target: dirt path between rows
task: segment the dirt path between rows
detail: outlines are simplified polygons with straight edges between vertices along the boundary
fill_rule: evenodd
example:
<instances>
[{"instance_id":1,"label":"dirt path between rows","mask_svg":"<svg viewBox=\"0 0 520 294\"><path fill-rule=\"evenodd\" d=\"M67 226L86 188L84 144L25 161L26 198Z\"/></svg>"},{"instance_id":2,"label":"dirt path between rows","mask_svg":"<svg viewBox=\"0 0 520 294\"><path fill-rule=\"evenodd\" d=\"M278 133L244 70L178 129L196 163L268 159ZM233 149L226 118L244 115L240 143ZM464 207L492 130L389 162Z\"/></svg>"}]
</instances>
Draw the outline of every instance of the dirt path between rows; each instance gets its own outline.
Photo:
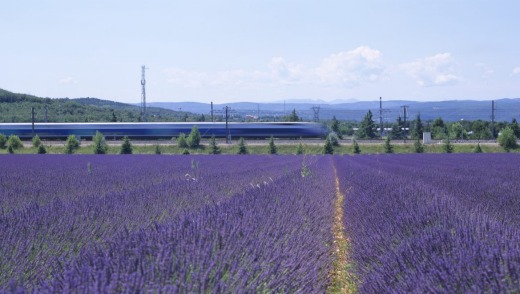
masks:
<instances>
[{"instance_id":1,"label":"dirt path between rows","mask_svg":"<svg viewBox=\"0 0 520 294\"><path fill-rule=\"evenodd\" d=\"M357 293L356 279L353 273L353 265L349 257L349 252L351 248L350 241L344 232L343 217L343 203L345 200L345 195L341 192L339 179L337 173L336 167L333 165L335 179L336 197L334 208L334 213L333 234L334 238L333 245L333 253L334 257L333 270L331 274L332 283L327 292L330 293Z\"/></svg>"}]
</instances>

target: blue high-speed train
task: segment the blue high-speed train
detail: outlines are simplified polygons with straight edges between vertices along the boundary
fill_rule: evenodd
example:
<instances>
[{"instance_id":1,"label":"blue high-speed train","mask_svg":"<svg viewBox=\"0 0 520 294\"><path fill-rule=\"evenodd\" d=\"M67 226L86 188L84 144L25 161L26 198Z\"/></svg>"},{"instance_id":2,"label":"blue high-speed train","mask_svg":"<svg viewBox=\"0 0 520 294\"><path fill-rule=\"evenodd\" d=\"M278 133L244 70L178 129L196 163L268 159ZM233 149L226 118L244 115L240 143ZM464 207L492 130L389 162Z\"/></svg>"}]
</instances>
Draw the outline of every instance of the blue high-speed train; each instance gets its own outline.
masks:
<instances>
[{"instance_id":1,"label":"blue high-speed train","mask_svg":"<svg viewBox=\"0 0 520 294\"><path fill-rule=\"evenodd\" d=\"M213 135L217 137L227 137L226 123L222 122L156 122L126 123L123 122L119 123L34 123L34 132L32 123L0 123L0 133L8 136L12 134L19 136L21 138L30 138L37 134L40 138L65 138L72 134L80 138L89 138L95 135L97 130L107 137L114 137L119 138L125 136L133 138L166 138L177 137L181 133L189 134L193 126L197 126L202 137L209 137ZM266 138L272 136L278 138L300 138L321 137L325 136L326 132L325 128L321 124L302 122L275 122L241 123L233 122L228 124L229 136L233 138Z\"/></svg>"}]
</instances>

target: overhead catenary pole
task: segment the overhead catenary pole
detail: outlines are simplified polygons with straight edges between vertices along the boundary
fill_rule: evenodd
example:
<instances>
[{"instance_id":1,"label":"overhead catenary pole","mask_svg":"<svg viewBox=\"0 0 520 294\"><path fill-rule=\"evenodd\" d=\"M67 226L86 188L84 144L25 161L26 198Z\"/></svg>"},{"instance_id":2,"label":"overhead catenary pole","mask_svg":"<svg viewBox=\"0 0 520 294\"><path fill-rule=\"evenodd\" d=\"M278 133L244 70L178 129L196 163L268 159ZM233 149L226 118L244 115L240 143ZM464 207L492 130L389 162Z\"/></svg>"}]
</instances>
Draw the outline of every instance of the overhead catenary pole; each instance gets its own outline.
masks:
<instances>
[{"instance_id":1,"label":"overhead catenary pole","mask_svg":"<svg viewBox=\"0 0 520 294\"><path fill-rule=\"evenodd\" d=\"M146 86L145 73L146 68L144 65L141 67L142 71L141 86L142 90L141 97L141 121L146 121L146 93L145 84Z\"/></svg>"},{"instance_id":2,"label":"overhead catenary pole","mask_svg":"<svg viewBox=\"0 0 520 294\"><path fill-rule=\"evenodd\" d=\"M408 106L404 105L402 106L401 106L403 110L403 114L404 122L403 124L404 128L403 133L404 131L404 139L406 143L407 135L407 124L408 110Z\"/></svg>"},{"instance_id":3,"label":"overhead catenary pole","mask_svg":"<svg viewBox=\"0 0 520 294\"><path fill-rule=\"evenodd\" d=\"M380 137L383 138L383 116L382 101L382 97L380 97L379 106L379 116L380 132Z\"/></svg>"},{"instance_id":4,"label":"overhead catenary pole","mask_svg":"<svg viewBox=\"0 0 520 294\"><path fill-rule=\"evenodd\" d=\"M494 134L494 126L495 116L495 112L496 108L494 100L492 100L492 107L491 124L491 137L493 140L495 139Z\"/></svg>"},{"instance_id":5,"label":"overhead catenary pole","mask_svg":"<svg viewBox=\"0 0 520 294\"><path fill-rule=\"evenodd\" d=\"M31 113L32 129L32 134L34 138L35 130L35 125L34 127L35 121L35 112L34 107L31 107Z\"/></svg>"},{"instance_id":6,"label":"overhead catenary pole","mask_svg":"<svg viewBox=\"0 0 520 294\"><path fill-rule=\"evenodd\" d=\"M214 118L213 107L213 103L211 100L211 122L214 122Z\"/></svg>"},{"instance_id":7,"label":"overhead catenary pole","mask_svg":"<svg viewBox=\"0 0 520 294\"><path fill-rule=\"evenodd\" d=\"M231 143L229 141L230 134L229 136L228 118L229 117L228 114L229 107L227 105L225 108L225 113L226 129L226 144L227 144Z\"/></svg>"}]
</instances>

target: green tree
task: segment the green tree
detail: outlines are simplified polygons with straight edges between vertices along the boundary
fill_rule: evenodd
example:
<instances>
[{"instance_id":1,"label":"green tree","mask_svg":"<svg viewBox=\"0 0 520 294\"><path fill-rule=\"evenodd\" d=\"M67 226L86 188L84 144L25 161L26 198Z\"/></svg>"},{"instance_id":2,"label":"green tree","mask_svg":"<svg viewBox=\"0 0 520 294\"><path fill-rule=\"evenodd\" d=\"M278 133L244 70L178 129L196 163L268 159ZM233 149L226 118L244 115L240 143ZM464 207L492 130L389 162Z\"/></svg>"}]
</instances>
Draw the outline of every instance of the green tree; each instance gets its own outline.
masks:
<instances>
[{"instance_id":1,"label":"green tree","mask_svg":"<svg viewBox=\"0 0 520 294\"><path fill-rule=\"evenodd\" d=\"M41 141L38 135L35 135L32 139L32 143L33 147L37 147L36 148L40 146L41 145Z\"/></svg>"},{"instance_id":2,"label":"green tree","mask_svg":"<svg viewBox=\"0 0 520 294\"><path fill-rule=\"evenodd\" d=\"M450 125L450 136L453 138L458 139L462 139L466 137L467 137L466 131L465 130L463 126L460 122L456 122Z\"/></svg>"},{"instance_id":3,"label":"green tree","mask_svg":"<svg viewBox=\"0 0 520 294\"><path fill-rule=\"evenodd\" d=\"M513 149L517 148L517 137L516 137L512 128L508 126L501 130L497 140L498 140L499 145L503 148L508 152Z\"/></svg>"},{"instance_id":4,"label":"green tree","mask_svg":"<svg viewBox=\"0 0 520 294\"><path fill-rule=\"evenodd\" d=\"M478 143L474 150L474 153L483 153L483 151L479 143Z\"/></svg>"},{"instance_id":5,"label":"green tree","mask_svg":"<svg viewBox=\"0 0 520 294\"><path fill-rule=\"evenodd\" d=\"M7 141L8 148L9 147L10 147L14 150L21 149L19 148L23 148L23 144L19 137L15 135L10 135Z\"/></svg>"},{"instance_id":6,"label":"green tree","mask_svg":"<svg viewBox=\"0 0 520 294\"><path fill-rule=\"evenodd\" d=\"M113 122L117 122L117 118L114 111L112 111L112 117L110 121Z\"/></svg>"},{"instance_id":7,"label":"green tree","mask_svg":"<svg viewBox=\"0 0 520 294\"><path fill-rule=\"evenodd\" d=\"M108 147L106 143L105 138L102 133L101 133L98 131L96 131L96 133L92 140L93 142L93 150L94 154L106 154Z\"/></svg>"},{"instance_id":8,"label":"green tree","mask_svg":"<svg viewBox=\"0 0 520 294\"><path fill-rule=\"evenodd\" d=\"M371 139L376 137L375 131L375 124L372 118L373 116L371 111L369 110L362 121L358 130L357 135L360 138L367 138Z\"/></svg>"},{"instance_id":9,"label":"green tree","mask_svg":"<svg viewBox=\"0 0 520 294\"><path fill-rule=\"evenodd\" d=\"M296 122L300 121L300 119L297 114L295 109L294 108L290 115L285 118L285 121L290 122Z\"/></svg>"},{"instance_id":10,"label":"green tree","mask_svg":"<svg viewBox=\"0 0 520 294\"><path fill-rule=\"evenodd\" d=\"M330 132L332 133L329 133L327 137L328 137L329 140L333 146L339 146L340 144L339 145L339 140L338 135L334 132Z\"/></svg>"},{"instance_id":11,"label":"green tree","mask_svg":"<svg viewBox=\"0 0 520 294\"><path fill-rule=\"evenodd\" d=\"M423 153L424 151L424 146L421 142L420 139L417 138L414 143L414 149L415 153Z\"/></svg>"},{"instance_id":12,"label":"green tree","mask_svg":"<svg viewBox=\"0 0 520 294\"><path fill-rule=\"evenodd\" d=\"M472 123L471 128L472 129L474 138L479 139L488 139L491 137L491 133L487 124L487 123L481 120L477 120Z\"/></svg>"},{"instance_id":13,"label":"green tree","mask_svg":"<svg viewBox=\"0 0 520 294\"><path fill-rule=\"evenodd\" d=\"M302 143L303 142L300 142L297 148L296 153L297 155L301 155L305 153L304 147Z\"/></svg>"},{"instance_id":14,"label":"green tree","mask_svg":"<svg viewBox=\"0 0 520 294\"><path fill-rule=\"evenodd\" d=\"M454 149L454 148L449 139L449 136L448 136L445 141L443 145L443 149L445 153L453 153Z\"/></svg>"},{"instance_id":15,"label":"green tree","mask_svg":"<svg viewBox=\"0 0 520 294\"><path fill-rule=\"evenodd\" d=\"M361 152L360 147L356 140L353 140L353 153L356 154L360 154Z\"/></svg>"},{"instance_id":16,"label":"green tree","mask_svg":"<svg viewBox=\"0 0 520 294\"><path fill-rule=\"evenodd\" d=\"M417 114L416 118L414 122L414 127L412 133L412 138L417 139L421 139L424 131L424 127L421 120L420 114Z\"/></svg>"},{"instance_id":17,"label":"green tree","mask_svg":"<svg viewBox=\"0 0 520 294\"><path fill-rule=\"evenodd\" d=\"M393 124L391 133L390 133L392 138L395 139L404 139L404 133L403 129L404 127L403 122L401 116L399 116L396 121L397 122Z\"/></svg>"},{"instance_id":18,"label":"green tree","mask_svg":"<svg viewBox=\"0 0 520 294\"><path fill-rule=\"evenodd\" d=\"M268 154L277 154L277 148L274 142L274 139L272 135L269 141L269 145Z\"/></svg>"},{"instance_id":19,"label":"green tree","mask_svg":"<svg viewBox=\"0 0 520 294\"><path fill-rule=\"evenodd\" d=\"M210 148L210 152L208 153L215 155L220 154L221 152L220 148L217 144L216 139L214 135L212 135L209 142Z\"/></svg>"},{"instance_id":20,"label":"green tree","mask_svg":"<svg viewBox=\"0 0 520 294\"><path fill-rule=\"evenodd\" d=\"M46 154L47 152L47 151L43 144L41 144L38 146L37 153L40 154Z\"/></svg>"},{"instance_id":21,"label":"green tree","mask_svg":"<svg viewBox=\"0 0 520 294\"><path fill-rule=\"evenodd\" d=\"M443 120L439 117L434 120L431 127L432 138L435 139L443 139L445 136L446 130L446 126Z\"/></svg>"},{"instance_id":22,"label":"green tree","mask_svg":"<svg viewBox=\"0 0 520 294\"><path fill-rule=\"evenodd\" d=\"M323 154L328 154L332 155L334 152L333 146L328 136L325 141L325 143L323 149Z\"/></svg>"},{"instance_id":23,"label":"green tree","mask_svg":"<svg viewBox=\"0 0 520 294\"><path fill-rule=\"evenodd\" d=\"M184 149L183 153L181 154L186 155L190 155L190 153L188 149Z\"/></svg>"},{"instance_id":24,"label":"green tree","mask_svg":"<svg viewBox=\"0 0 520 294\"><path fill-rule=\"evenodd\" d=\"M189 147L187 142L186 137L184 133L180 133L178 138L177 139L177 144L179 148L187 148Z\"/></svg>"},{"instance_id":25,"label":"green tree","mask_svg":"<svg viewBox=\"0 0 520 294\"><path fill-rule=\"evenodd\" d=\"M513 118L511 122L510 126L514 133L517 138L519 138L520 136L520 127L518 123L517 122L516 118Z\"/></svg>"},{"instance_id":26,"label":"green tree","mask_svg":"<svg viewBox=\"0 0 520 294\"><path fill-rule=\"evenodd\" d=\"M239 147L238 154L248 154L249 152L246 145L243 137L242 136L239 140L238 145Z\"/></svg>"},{"instance_id":27,"label":"green tree","mask_svg":"<svg viewBox=\"0 0 520 294\"><path fill-rule=\"evenodd\" d=\"M336 133L339 139L342 139L342 135L340 127L340 124L338 120L337 120L335 116L334 115L332 119L331 128L332 132Z\"/></svg>"},{"instance_id":28,"label":"green tree","mask_svg":"<svg viewBox=\"0 0 520 294\"><path fill-rule=\"evenodd\" d=\"M160 146L159 145L155 145L154 153L158 155L160 155L162 153L161 150Z\"/></svg>"},{"instance_id":29,"label":"green tree","mask_svg":"<svg viewBox=\"0 0 520 294\"><path fill-rule=\"evenodd\" d=\"M201 139L201 136L197 126L193 126L189 135L187 139L187 145L191 148L195 148L199 147Z\"/></svg>"},{"instance_id":30,"label":"green tree","mask_svg":"<svg viewBox=\"0 0 520 294\"><path fill-rule=\"evenodd\" d=\"M7 149L9 154L14 154L14 148L10 145L9 144Z\"/></svg>"},{"instance_id":31,"label":"green tree","mask_svg":"<svg viewBox=\"0 0 520 294\"><path fill-rule=\"evenodd\" d=\"M7 141L7 137L3 134L0 133L0 149L2 149L6 148Z\"/></svg>"},{"instance_id":32,"label":"green tree","mask_svg":"<svg viewBox=\"0 0 520 294\"><path fill-rule=\"evenodd\" d=\"M72 134L68 136L65 145L65 153L68 154L72 154L77 150L79 149L80 144L78 140L75 135Z\"/></svg>"},{"instance_id":33,"label":"green tree","mask_svg":"<svg viewBox=\"0 0 520 294\"><path fill-rule=\"evenodd\" d=\"M384 147L384 152L388 154L393 153L393 145L391 143L390 138L388 135L385 140Z\"/></svg>"},{"instance_id":34,"label":"green tree","mask_svg":"<svg viewBox=\"0 0 520 294\"><path fill-rule=\"evenodd\" d=\"M129 138L127 137L129 136L125 136L123 139L123 142L121 146L120 154L132 154L133 152L133 148Z\"/></svg>"}]
</instances>

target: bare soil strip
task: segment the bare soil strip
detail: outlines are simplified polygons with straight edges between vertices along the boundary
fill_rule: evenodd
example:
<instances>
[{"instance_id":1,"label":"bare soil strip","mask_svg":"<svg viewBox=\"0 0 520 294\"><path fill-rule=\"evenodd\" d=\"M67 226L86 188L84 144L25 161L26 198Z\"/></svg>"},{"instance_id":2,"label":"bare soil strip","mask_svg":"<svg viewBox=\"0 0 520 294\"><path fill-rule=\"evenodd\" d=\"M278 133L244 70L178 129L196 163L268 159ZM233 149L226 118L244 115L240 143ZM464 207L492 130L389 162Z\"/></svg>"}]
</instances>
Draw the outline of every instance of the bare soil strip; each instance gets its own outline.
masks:
<instances>
[{"instance_id":1,"label":"bare soil strip","mask_svg":"<svg viewBox=\"0 0 520 294\"><path fill-rule=\"evenodd\" d=\"M345 237L343 222L343 203L346 196L341 192L336 167L334 167L336 195L333 230L334 239L333 243L334 267L330 277L332 282L327 292L330 293L357 293L356 278L353 272L353 265L349 257L350 245L350 241L346 235Z\"/></svg>"}]
</instances>

